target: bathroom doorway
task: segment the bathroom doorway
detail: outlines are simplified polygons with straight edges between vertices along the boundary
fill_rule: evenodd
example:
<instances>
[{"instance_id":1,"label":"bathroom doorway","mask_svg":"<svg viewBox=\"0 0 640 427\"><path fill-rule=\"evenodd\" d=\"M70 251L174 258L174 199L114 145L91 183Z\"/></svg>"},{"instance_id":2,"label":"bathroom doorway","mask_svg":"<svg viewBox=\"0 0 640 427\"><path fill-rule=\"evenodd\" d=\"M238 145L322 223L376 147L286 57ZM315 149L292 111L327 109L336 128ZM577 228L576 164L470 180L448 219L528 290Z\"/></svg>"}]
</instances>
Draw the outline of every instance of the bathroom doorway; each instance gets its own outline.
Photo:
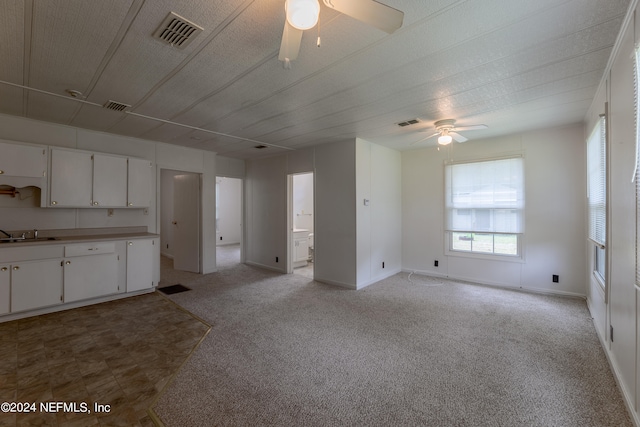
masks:
<instances>
[{"instance_id":1,"label":"bathroom doorway","mask_svg":"<svg viewBox=\"0 0 640 427\"><path fill-rule=\"evenodd\" d=\"M304 276L313 279L314 253L315 249L314 240L314 173L290 174L288 183L289 193L288 209L289 215L288 222L289 240L288 272Z\"/></svg>"}]
</instances>

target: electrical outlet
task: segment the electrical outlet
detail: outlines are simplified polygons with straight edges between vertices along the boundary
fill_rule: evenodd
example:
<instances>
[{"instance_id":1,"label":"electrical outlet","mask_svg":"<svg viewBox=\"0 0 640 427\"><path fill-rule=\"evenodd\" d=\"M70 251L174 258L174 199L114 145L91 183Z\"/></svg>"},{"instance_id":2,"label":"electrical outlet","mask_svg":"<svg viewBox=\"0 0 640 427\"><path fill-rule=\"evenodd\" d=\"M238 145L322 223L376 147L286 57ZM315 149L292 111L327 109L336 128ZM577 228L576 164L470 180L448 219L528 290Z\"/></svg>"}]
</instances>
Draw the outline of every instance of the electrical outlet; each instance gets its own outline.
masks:
<instances>
[{"instance_id":1,"label":"electrical outlet","mask_svg":"<svg viewBox=\"0 0 640 427\"><path fill-rule=\"evenodd\" d=\"M559 275L552 275L552 279L553 283L559 283Z\"/></svg>"},{"instance_id":2,"label":"electrical outlet","mask_svg":"<svg viewBox=\"0 0 640 427\"><path fill-rule=\"evenodd\" d=\"M434 261L434 266L437 267L439 266L439 261L437 260Z\"/></svg>"}]
</instances>

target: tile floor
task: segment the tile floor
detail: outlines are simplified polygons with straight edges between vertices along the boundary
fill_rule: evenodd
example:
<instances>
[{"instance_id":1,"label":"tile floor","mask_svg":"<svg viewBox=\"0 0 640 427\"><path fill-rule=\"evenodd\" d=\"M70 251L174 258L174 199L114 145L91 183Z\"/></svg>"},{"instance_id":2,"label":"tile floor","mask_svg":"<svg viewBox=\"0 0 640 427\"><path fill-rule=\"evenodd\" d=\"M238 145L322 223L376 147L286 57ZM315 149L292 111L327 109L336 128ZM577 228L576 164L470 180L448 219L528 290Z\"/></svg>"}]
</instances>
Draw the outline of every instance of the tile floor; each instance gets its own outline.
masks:
<instances>
[{"instance_id":1,"label":"tile floor","mask_svg":"<svg viewBox=\"0 0 640 427\"><path fill-rule=\"evenodd\" d=\"M0 426L154 426L153 422L147 411L160 392L206 334L210 327L157 293L139 296L0 324L0 402L86 402L92 410L94 403L110 405L110 413L82 413L62 412L54 413L8 414L0 412Z\"/></svg>"}]
</instances>

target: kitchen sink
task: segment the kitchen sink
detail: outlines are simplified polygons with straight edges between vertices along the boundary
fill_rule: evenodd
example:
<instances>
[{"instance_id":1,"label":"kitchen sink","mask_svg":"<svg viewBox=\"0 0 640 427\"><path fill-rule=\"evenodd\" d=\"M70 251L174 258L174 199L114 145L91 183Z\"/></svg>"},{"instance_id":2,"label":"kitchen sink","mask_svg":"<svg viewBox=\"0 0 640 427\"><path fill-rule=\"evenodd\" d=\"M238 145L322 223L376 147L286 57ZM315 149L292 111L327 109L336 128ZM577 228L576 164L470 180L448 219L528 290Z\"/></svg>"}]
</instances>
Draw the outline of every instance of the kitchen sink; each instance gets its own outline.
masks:
<instances>
[{"instance_id":1,"label":"kitchen sink","mask_svg":"<svg viewBox=\"0 0 640 427\"><path fill-rule=\"evenodd\" d=\"M12 239L8 238L4 238L0 239L0 244L7 243L13 243L30 242L51 241L55 241L60 240L59 238L55 237L40 237L36 239L29 238L25 239L21 238L14 238Z\"/></svg>"}]
</instances>

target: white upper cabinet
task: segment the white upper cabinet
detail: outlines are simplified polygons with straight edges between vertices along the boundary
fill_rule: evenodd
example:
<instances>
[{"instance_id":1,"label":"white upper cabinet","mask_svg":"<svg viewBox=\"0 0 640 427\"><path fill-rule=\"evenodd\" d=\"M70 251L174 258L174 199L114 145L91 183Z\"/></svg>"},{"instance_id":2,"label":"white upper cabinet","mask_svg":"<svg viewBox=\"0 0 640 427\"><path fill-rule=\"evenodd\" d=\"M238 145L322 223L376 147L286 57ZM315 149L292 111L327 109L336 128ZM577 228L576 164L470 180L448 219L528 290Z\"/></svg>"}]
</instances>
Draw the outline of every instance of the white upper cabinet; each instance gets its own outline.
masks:
<instances>
[{"instance_id":1,"label":"white upper cabinet","mask_svg":"<svg viewBox=\"0 0 640 427\"><path fill-rule=\"evenodd\" d=\"M121 207L126 206L127 200L127 158L98 154L93 154L93 206L98 207Z\"/></svg>"},{"instance_id":2,"label":"white upper cabinet","mask_svg":"<svg viewBox=\"0 0 640 427\"><path fill-rule=\"evenodd\" d=\"M0 176L24 177L35 178L41 178L45 176L46 168L46 147L26 145L22 145L10 143L0 142Z\"/></svg>"},{"instance_id":3,"label":"white upper cabinet","mask_svg":"<svg viewBox=\"0 0 640 427\"><path fill-rule=\"evenodd\" d=\"M140 208L150 206L151 199L153 172L152 163L147 160L61 148L51 148L50 190L50 207L71 207L120 208L129 207Z\"/></svg>"},{"instance_id":4,"label":"white upper cabinet","mask_svg":"<svg viewBox=\"0 0 640 427\"><path fill-rule=\"evenodd\" d=\"M151 202L152 182L153 177L152 174L153 170L151 162L147 160L132 158L128 158L128 186L127 207L149 207Z\"/></svg>"},{"instance_id":5,"label":"white upper cabinet","mask_svg":"<svg viewBox=\"0 0 640 427\"><path fill-rule=\"evenodd\" d=\"M60 149L51 149L51 156L50 187L50 206L79 207L88 207L92 206L92 193L93 173L92 154L83 151Z\"/></svg>"}]
</instances>

